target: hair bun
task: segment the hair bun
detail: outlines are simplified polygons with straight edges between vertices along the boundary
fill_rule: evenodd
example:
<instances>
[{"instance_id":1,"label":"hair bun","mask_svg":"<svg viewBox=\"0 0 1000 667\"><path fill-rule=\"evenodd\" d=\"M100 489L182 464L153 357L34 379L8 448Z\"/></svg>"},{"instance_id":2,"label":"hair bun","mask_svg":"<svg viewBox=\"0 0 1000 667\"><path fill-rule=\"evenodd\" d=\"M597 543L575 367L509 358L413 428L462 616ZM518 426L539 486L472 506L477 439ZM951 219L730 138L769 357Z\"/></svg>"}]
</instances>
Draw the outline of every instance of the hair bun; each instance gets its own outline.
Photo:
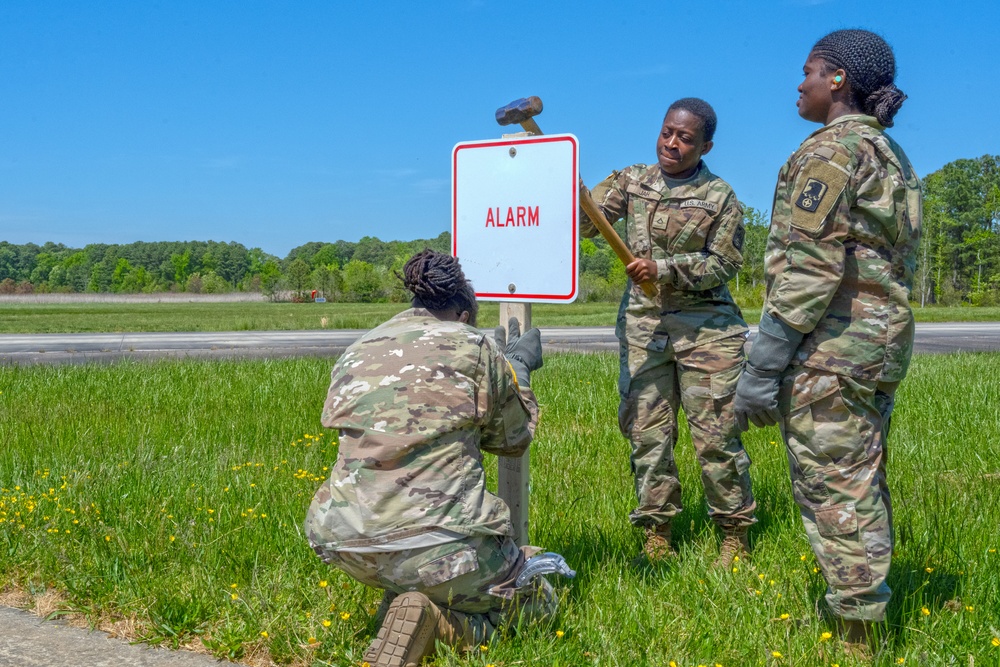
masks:
<instances>
[{"instance_id":1,"label":"hair bun","mask_svg":"<svg viewBox=\"0 0 1000 667\"><path fill-rule=\"evenodd\" d=\"M411 258L404 267L403 282L405 287L429 309L443 309L466 289L466 280L458 259L447 254L426 249Z\"/></svg>"},{"instance_id":2,"label":"hair bun","mask_svg":"<svg viewBox=\"0 0 1000 667\"><path fill-rule=\"evenodd\" d=\"M872 111L879 123L886 127L892 127L894 123L893 119L907 97L894 83L878 88L867 96L864 106Z\"/></svg>"}]
</instances>

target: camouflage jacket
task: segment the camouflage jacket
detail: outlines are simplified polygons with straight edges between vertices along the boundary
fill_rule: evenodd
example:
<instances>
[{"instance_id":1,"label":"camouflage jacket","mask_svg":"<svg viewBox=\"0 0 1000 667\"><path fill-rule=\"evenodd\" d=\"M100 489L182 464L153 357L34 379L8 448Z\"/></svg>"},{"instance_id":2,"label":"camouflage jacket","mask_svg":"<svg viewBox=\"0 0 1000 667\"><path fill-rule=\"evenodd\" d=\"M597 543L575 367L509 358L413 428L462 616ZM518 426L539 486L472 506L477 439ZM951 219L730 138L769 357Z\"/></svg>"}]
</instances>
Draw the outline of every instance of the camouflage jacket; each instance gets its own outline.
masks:
<instances>
[{"instance_id":1,"label":"camouflage jacket","mask_svg":"<svg viewBox=\"0 0 1000 667\"><path fill-rule=\"evenodd\" d=\"M424 309L408 309L363 336L345 351L333 368L328 395L322 414L322 425L340 430L339 451L331 476L316 493L304 522L311 545L330 549L372 546L441 529L465 535L504 535L512 532L507 504L486 490L481 451L507 456L520 456L531 442L537 420L537 403L529 388L518 389L511 368L493 340L469 325L439 320Z\"/></svg>"},{"instance_id":2,"label":"camouflage jacket","mask_svg":"<svg viewBox=\"0 0 1000 667\"><path fill-rule=\"evenodd\" d=\"M905 375L912 351L914 321L909 302L921 224L922 206L919 180L905 154L873 117L847 114L812 134L781 169L776 189L766 255L767 290L764 310L806 334L792 362L866 380L898 381Z\"/></svg>"},{"instance_id":3,"label":"camouflage jacket","mask_svg":"<svg viewBox=\"0 0 1000 667\"><path fill-rule=\"evenodd\" d=\"M632 345L663 352L669 344L676 351L683 351L722 338L746 332L747 326L727 286L742 265L742 249L745 234L741 204L727 183L710 172L703 161L693 182L670 189L665 182L659 165L635 165L612 174L593 189L592 196L611 223L624 219L626 243L636 257L655 260L658 270L658 295L651 299L637 286L629 282L622 300L616 330L618 337ZM592 238L599 232L581 210L581 234Z\"/></svg>"}]
</instances>

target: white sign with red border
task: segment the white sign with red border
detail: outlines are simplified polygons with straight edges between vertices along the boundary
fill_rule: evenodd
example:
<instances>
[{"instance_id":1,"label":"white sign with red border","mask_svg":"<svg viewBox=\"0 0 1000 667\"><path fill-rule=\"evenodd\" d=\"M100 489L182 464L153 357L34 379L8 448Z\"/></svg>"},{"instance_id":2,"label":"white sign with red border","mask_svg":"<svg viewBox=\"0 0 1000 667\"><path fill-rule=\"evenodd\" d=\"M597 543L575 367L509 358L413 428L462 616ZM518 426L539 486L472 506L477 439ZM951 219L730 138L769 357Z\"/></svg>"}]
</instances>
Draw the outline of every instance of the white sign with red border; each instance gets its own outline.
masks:
<instances>
[{"instance_id":1,"label":"white sign with red border","mask_svg":"<svg viewBox=\"0 0 1000 667\"><path fill-rule=\"evenodd\" d=\"M472 283L479 300L570 303L576 299L578 288L578 199L579 193L578 140L574 135L565 134L460 143L455 146L452 157L452 254L459 258L465 275Z\"/></svg>"}]
</instances>

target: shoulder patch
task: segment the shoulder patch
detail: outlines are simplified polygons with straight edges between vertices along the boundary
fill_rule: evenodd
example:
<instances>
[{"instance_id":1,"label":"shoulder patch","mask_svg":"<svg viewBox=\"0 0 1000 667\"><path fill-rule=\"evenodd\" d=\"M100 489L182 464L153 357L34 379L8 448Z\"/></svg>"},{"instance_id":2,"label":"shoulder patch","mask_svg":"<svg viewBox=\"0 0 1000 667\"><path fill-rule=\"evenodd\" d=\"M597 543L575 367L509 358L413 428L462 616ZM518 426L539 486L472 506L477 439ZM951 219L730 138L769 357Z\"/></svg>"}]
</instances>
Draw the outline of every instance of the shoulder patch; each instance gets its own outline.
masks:
<instances>
[{"instance_id":1,"label":"shoulder patch","mask_svg":"<svg viewBox=\"0 0 1000 667\"><path fill-rule=\"evenodd\" d=\"M714 214L719 211L719 204L704 200L694 199L689 199L684 201L680 204L680 208L700 208L708 211Z\"/></svg>"},{"instance_id":2,"label":"shoulder patch","mask_svg":"<svg viewBox=\"0 0 1000 667\"><path fill-rule=\"evenodd\" d=\"M836 165L821 159L808 159L796 179L793 193L792 226L810 233L815 233L820 229L846 187L848 176L845 170Z\"/></svg>"},{"instance_id":3,"label":"shoulder patch","mask_svg":"<svg viewBox=\"0 0 1000 667\"><path fill-rule=\"evenodd\" d=\"M743 224L740 224L734 233L732 241L732 244L736 250L742 253L743 248L745 239L745 228Z\"/></svg>"},{"instance_id":4,"label":"shoulder patch","mask_svg":"<svg viewBox=\"0 0 1000 667\"><path fill-rule=\"evenodd\" d=\"M829 186L824 182L816 178L808 178L796 202L796 206L811 213L817 210L828 190Z\"/></svg>"}]
</instances>

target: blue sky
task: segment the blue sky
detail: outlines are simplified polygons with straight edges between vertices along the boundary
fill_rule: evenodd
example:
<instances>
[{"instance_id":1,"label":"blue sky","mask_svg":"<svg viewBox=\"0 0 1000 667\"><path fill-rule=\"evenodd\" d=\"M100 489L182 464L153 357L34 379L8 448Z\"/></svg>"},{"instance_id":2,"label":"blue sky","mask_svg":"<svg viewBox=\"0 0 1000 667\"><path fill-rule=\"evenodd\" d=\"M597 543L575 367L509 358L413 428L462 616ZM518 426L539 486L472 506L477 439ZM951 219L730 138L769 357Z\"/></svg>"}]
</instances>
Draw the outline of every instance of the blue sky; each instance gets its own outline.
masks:
<instances>
[{"instance_id":1,"label":"blue sky","mask_svg":"<svg viewBox=\"0 0 1000 667\"><path fill-rule=\"evenodd\" d=\"M404 240L434 236L450 228L450 153L456 142L500 138L493 111L516 97L539 95L546 106L537 122L546 133L573 133L579 138L581 175L591 186L616 168L653 160L656 135L666 107L677 97L700 96L712 103L720 117L716 145L706 162L751 206L769 210L777 169L814 127L797 116L795 104L802 63L814 41L834 28L863 27L882 33L896 49L899 86L910 96L891 131L923 176L952 160L1000 152L996 44L1000 2L842 2L825 0L523 3L447 0L431 2L196 1L157 2L3 0L0 4L0 241L71 244L173 240L237 241L282 256L307 241L356 240L365 235Z\"/></svg>"}]
</instances>

